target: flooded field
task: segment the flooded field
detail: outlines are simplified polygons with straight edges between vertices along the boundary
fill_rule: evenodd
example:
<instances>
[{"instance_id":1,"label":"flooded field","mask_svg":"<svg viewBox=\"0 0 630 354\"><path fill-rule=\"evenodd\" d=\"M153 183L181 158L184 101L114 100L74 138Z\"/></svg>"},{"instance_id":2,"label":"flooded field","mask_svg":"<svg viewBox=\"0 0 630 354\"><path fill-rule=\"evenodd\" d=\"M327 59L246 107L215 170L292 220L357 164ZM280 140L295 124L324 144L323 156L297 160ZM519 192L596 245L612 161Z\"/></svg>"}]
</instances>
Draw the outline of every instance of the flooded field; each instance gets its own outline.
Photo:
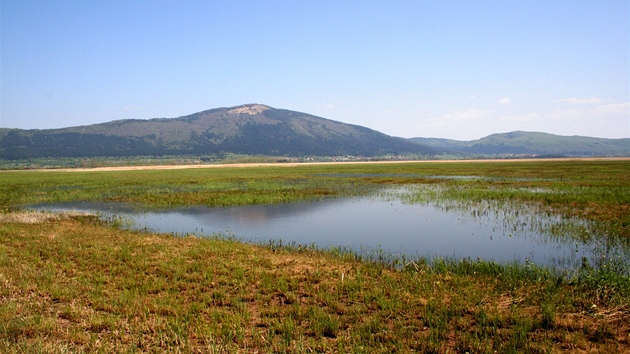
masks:
<instances>
[{"instance_id":1,"label":"flooded field","mask_svg":"<svg viewBox=\"0 0 630 354\"><path fill-rule=\"evenodd\" d=\"M627 160L561 161L527 161L268 166L107 171L7 171L0 180L0 298L4 299L0 319L0 352L80 351L178 351L340 352L565 352L628 352L630 347L630 165ZM106 222L82 213L31 212L35 209L97 212Z\"/></svg>"},{"instance_id":2,"label":"flooded field","mask_svg":"<svg viewBox=\"0 0 630 354\"><path fill-rule=\"evenodd\" d=\"M596 232L593 224L576 218L568 218L513 204L490 204L440 203L436 201L410 202L420 191L407 188L395 188L369 196L331 199L319 201L284 204L208 208L204 207L178 208L156 212L138 212L122 204L84 203L36 204L35 209L58 211L82 211L99 213L105 218L117 218L130 228L182 235L211 236L221 235L255 243L278 243L300 245L313 245L319 248L342 248L372 259L462 258L489 260L505 263L530 263L564 269L580 267L586 259L591 265L610 258L628 259L628 249L606 237L587 237Z\"/></svg>"}]
</instances>

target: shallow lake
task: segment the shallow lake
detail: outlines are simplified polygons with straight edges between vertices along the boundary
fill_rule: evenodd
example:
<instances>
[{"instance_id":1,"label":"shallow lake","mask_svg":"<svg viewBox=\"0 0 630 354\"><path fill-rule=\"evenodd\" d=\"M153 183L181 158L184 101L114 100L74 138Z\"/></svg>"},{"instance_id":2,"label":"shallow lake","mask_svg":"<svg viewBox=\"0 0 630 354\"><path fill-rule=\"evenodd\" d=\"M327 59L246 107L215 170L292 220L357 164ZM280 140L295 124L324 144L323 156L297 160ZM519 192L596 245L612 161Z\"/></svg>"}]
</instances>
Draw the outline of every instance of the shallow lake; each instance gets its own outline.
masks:
<instances>
[{"instance_id":1,"label":"shallow lake","mask_svg":"<svg viewBox=\"0 0 630 354\"><path fill-rule=\"evenodd\" d=\"M405 257L409 259L424 257L463 258L493 260L501 263L528 262L560 268L572 268L580 265L584 256L593 264L602 256L628 259L629 251L623 247L607 244L604 237L586 242L567 234L586 228L587 223L579 220L567 220L557 215L543 214L525 209L511 210L506 207L484 209L446 206L428 203L422 204L403 203L399 198L370 196L288 204L243 206L218 208L193 207L156 212L137 212L125 205L88 203L42 204L30 207L41 210L98 212L104 217L117 217L123 219L131 228L183 235L192 234L199 236L222 235L233 237L246 241L263 243L281 241L285 244L312 245L322 248L339 247L351 250L367 257Z\"/></svg>"}]
</instances>

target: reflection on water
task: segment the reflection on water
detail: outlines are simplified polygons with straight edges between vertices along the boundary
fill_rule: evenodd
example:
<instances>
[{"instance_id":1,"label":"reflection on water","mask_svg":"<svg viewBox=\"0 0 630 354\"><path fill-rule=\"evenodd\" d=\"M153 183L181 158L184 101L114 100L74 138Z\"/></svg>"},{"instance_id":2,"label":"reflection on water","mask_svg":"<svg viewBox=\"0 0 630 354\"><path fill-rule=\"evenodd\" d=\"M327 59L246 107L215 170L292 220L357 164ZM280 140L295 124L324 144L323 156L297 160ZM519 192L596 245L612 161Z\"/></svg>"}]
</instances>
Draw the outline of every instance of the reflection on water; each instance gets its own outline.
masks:
<instances>
[{"instance_id":1,"label":"reflection on water","mask_svg":"<svg viewBox=\"0 0 630 354\"><path fill-rule=\"evenodd\" d=\"M344 247L367 254L379 250L394 256L403 255L407 257L449 257L493 260L504 263L518 261L565 268L580 265L583 256L591 260L601 257L599 249L607 249L607 256L628 251L601 244L602 240L581 240L566 236L562 231L571 232L568 225L583 227L586 223L574 220L564 220L559 216L524 210L510 210L498 208L466 209L428 203L418 204L405 203L391 197L362 197L290 204L245 206L221 208L196 207L158 212L137 212L120 205L89 204L85 203L38 205L36 209L93 211L121 217L132 222L134 228L142 229L146 228L159 232L202 235L229 234L246 241L261 242L272 240L322 247Z\"/></svg>"}]
</instances>

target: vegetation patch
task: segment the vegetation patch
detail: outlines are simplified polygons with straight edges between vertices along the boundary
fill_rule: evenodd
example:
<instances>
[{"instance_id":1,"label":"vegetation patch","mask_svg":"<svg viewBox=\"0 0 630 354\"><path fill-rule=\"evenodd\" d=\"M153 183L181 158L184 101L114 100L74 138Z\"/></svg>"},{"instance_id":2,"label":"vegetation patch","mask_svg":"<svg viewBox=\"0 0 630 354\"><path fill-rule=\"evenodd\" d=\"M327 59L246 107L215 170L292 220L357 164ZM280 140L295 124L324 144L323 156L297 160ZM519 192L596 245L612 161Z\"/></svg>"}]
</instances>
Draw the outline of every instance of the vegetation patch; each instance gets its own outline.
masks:
<instances>
[{"instance_id":1,"label":"vegetation patch","mask_svg":"<svg viewBox=\"0 0 630 354\"><path fill-rule=\"evenodd\" d=\"M52 213L39 212L31 211L27 211L23 212L16 212L5 214L0 214L0 223L7 223L30 224L37 224L46 222L66 220L81 216L87 216L87 214L80 213L74 212Z\"/></svg>"}]
</instances>

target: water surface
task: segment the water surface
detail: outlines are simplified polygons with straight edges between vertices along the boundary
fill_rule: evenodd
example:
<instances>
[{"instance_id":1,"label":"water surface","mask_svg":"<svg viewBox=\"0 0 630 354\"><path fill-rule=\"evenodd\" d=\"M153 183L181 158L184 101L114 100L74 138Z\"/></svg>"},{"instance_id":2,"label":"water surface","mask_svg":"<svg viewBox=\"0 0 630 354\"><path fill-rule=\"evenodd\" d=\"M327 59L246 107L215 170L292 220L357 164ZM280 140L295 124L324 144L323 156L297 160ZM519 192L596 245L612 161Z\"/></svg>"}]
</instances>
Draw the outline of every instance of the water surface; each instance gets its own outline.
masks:
<instances>
[{"instance_id":1,"label":"water surface","mask_svg":"<svg viewBox=\"0 0 630 354\"><path fill-rule=\"evenodd\" d=\"M243 206L218 208L192 207L156 212L138 212L125 205L84 203L36 205L36 209L59 211L75 210L101 213L106 217L114 215L130 222L131 228L152 230L158 232L204 236L222 234L253 242L279 241L304 245L314 245L321 248L344 247L367 256L382 254L397 257L403 255L408 258L425 257L443 257L493 260L501 263L526 262L563 268L578 267L584 256L593 263L603 256L619 255L628 256L628 250L606 244L606 238L587 241L581 241L567 234L587 224L578 220L567 220L557 215L544 214L522 208L518 211L502 208L471 209L432 204L406 204L397 198L370 196L288 204Z\"/></svg>"}]
</instances>

